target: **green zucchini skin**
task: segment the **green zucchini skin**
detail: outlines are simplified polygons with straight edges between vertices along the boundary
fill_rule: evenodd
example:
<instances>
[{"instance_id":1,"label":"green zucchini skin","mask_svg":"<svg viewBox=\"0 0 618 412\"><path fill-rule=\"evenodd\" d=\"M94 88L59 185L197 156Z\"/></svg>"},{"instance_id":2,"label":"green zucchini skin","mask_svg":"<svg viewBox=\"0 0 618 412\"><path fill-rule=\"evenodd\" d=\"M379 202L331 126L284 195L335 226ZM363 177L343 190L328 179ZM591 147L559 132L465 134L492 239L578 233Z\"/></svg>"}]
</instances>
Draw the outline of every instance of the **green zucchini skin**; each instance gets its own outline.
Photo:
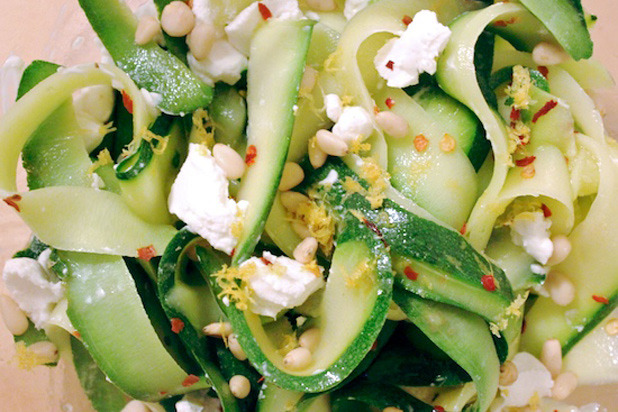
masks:
<instances>
[{"instance_id":1,"label":"green zucchini skin","mask_svg":"<svg viewBox=\"0 0 618 412\"><path fill-rule=\"evenodd\" d=\"M390 406L396 407L406 412L430 412L434 410L432 406L425 403L419 400L396 386L381 383L358 380L335 392L331 396L331 402L333 406L333 411L339 411L343 404L350 402L359 402L368 406L382 410Z\"/></svg>"},{"instance_id":2,"label":"green zucchini skin","mask_svg":"<svg viewBox=\"0 0 618 412\"><path fill-rule=\"evenodd\" d=\"M80 0L79 4L85 13L91 25L119 67L128 74L138 86L152 92L158 93L163 97L159 107L168 114L183 115L202 107L206 107L212 99L213 89L205 84L186 67L177 57L153 43L138 47L134 40L137 21L129 8L122 2L118 0Z\"/></svg>"},{"instance_id":3,"label":"green zucchini skin","mask_svg":"<svg viewBox=\"0 0 618 412\"><path fill-rule=\"evenodd\" d=\"M247 105L244 97L239 93L237 89L223 83L218 83L215 87L215 95L209 109L209 114L214 124L215 141L229 146L240 152L245 152L246 138L245 133L247 122Z\"/></svg>"}]
</instances>

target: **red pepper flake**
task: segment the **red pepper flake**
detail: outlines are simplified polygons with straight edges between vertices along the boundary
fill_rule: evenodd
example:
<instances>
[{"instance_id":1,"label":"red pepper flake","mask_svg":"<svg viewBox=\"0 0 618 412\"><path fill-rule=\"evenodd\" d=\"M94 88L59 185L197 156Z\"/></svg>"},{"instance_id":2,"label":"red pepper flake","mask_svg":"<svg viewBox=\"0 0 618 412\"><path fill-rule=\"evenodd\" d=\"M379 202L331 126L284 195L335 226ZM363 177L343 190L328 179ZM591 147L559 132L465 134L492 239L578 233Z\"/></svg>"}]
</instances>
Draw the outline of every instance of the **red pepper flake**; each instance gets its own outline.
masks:
<instances>
[{"instance_id":1,"label":"red pepper flake","mask_svg":"<svg viewBox=\"0 0 618 412\"><path fill-rule=\"evenodd\" d=\"M185 325L183 321L179 318L172 318L170 319L171 323L171 331L177 334L181 332L184 329Z\"/></svg>"},{"instance_id":2,"label":"red pepper flake","mask_svg":"<svg viewBox=\"0 0 618 412\"><path fill-rule=\"evenodd\" d=\"M374 114L378 114L380 111L379 107L376 105L374 105Z\"/></svg>"},{"instance_id":3,"label":"red pepper flake","mask_svg":"<svg viewBox=\"0 0 618 412\"><path fill-rule=\"evenodd\" d=\"M230 254L230 258L231 257L233 258L235 254L236 250L237 249L233 248Z\"/></svg>"},{"instance_id":4,"label":"red pepper flake","mask_svg":"<svg viewBox=\"0 0 618 412\"><path fill-rule=\"evenodd\" d=\"M495 280L493 276L489 275L485 275L481 277L481 281L484 289L488 291L492 292L496 290Z\"/></svg>"},{"instance_id":5,"label":"red pepper flake","mask_svg":"<svg viewBox=\"0 0 618 412\"><path fill-rule=\"evenodd\" d=\"M391 60L390 60L386 63L386 67L391 70L395 69L394 68L394 62Z\"/></svg>"},{"instance_id":6,"label":"red pepper flake","mask_svg":"<svg viewBox=\"0 0 618 412\"><path fill-rule=\"evenodd\" d=\"M12 207L18 212L20 212L20 208L17 202L18 202L22 199L21 195L17 194L10 196L3 199L4 202L8 205Z\"/></svg>"},{"instance_id":7,"label":"red pepper flake","mask_svg":"<svg viewBox=\"0 0 618 412\"><path fill-rule=\"evenodd\" d=\"M81 339L81 334L77 331L75 331L71 334L78 339Z\"/></svg>"},{"instance_id":8,"label":"red pepper flake","mask_svg":"<svg viewBox=\"0 0 618 412\"><path fill-rule=\"evenodd\" d=\"M376 342L375 340L370 350L373 351L375 351L377 349L378 345L377 339Z\"/></svg>"},{"instance_id":9,"label":"red pepper flake","mask_svg":"<svg viewBox=\"0 0 618 412\"><path fill-rule=\"evenodd\" d=\"M529 156L524 158L516 160L515 162L516 166L520 167L524 167L529 165L533 163L535 161L536 157L534 156Z\"/></svg>"},{"instance_id":10,"label":"red pepper flake","mask_svg":"<svg viewBox=\"0 0 618 412\"><path fill-rule=\"evenodd\" d=\"M272 13L268 7L264 4L260 2L258 2L258 9L260 13L263 20L267 20L272 17Z\"/></svg>"},{"instance_id":11,"label":"red pepper flake","mask_svg":"<svg viewBox=\"0 0 618 412\"><path fill-rule=\"evenodd\" d=\"M137 250L138 254L138 258L147 261L151 260L152 258L157 256L156 250L155 249L153 245L151 243L151 245L144 247L141 248Z\"/></svg>"},{"instance_id":12,"label":"red pepper flake","mask_svg":"<svg viewBox=\"0 0 618 412\"><path fill-rule=\"evenodd\" d=\"M262 383L265 379L264 375L263 377L262 375L258 380L257 382L260 383Z\"/></svg>"},{"instance_id":13,"label":"red pepper flake","mask_svg":"<svg viewBox=\"0 0 618 412\"><path fill-rule=\"evenodd\" d=\"M609 304L609 299L603 296L599 295L592 295L593 300L594 300L599 303L607 305Z\"/></svg>"},{"instance_id":14,"label":"red pepper flake","mask_svg":"<svg viewBox=\"0 0 618 412\"><path fill-rule=\"evenodd\" d=\"M442 406L436 405L433 408L433 412L445 412L445 410Z\"/></svg>"},{"instance_id":15,"label":"red pepper flake","mask_svg":"<svg viewBox=\"0 0 618 412\"><path fill-rule=\"evenodd\" d=\"M420 152L424 152L426 150L429 143L428 139L422 134L418 134L414 139L413 143L416 150L420 153Z\"/></svg>"},{"instance_id":16,"label":"red pepper flake","mask_svg":"<svg viewBox=\"0 0 618 412\"><path fill-rule=\"evenodd\" d=\"M199 377L192 374L189 374L184 380L182 383L182 386L187 387L191 386L198 382L200 379Z\"/></svg>"},{"instance_id":17,"label":"red pepper flake","mask_svg":"<svg viewBox=\"0 0 618 412\"><path fill-rule=\"evenodd\" d=\"M165 391L160 391L159 394L161 395L165 395L169 392Z\"/></svg>"},{"instance_id":18,"label":"red pepper flake","mask_svg":"<svg viewBox=\"0 0 618 412\"><path fill-rule=\"evenodd\" d=\"M548 77L549 69L545 66L538 66L538 71L546 78Z\"/></svg>"},{"instance_id":19,"label":"red pepper flake","mask_svg":"<svg viewBox=\"0 0 618 412\"><path fill-rule=\"evenodd\" d=\"M520 110L513 107L510 114L510 119L512 122L516 122L519 120L520 120L521 115L521 111Z\"/></svg>"},{"instance_id":20,"label":"red pepper flake","mask_svg":"<svg viewBox=\"0 0 618 412\"><path fill-rule=\"evenodd\" d=\"M550 100L536 113L535 113L533 117L532 122L535 123L537 122L539 118L545 115L550 111L557 106L558 102L554 100Z\"/></svg>"},{"instance_id":21,"label":"red pepper flake","mask_svg":"<svg viewBox=\"0 0 618 412\"><path fill-rule=\"evenodd\" d=\"M414 271L410 266L406 266L404 269L404 275L409 279L413 281L416 281L418 278L418 272Z\"/></svg>"},{"instance_id":22,"label":"red pepper flake","mask_svg":"<svg viewBox=\"0 0 618 412\"><path fill-rule=\"evenodd\" d=\"M269 261L269 260L264 257L260 257L260 260L266 265L270 265L273 263Z\"/></svg>"},{"instance_id":23,"label":"red pepper flake","mask_svg":"<svg viewBox=\"0 0 618 412\"><path fill-rule=\"evenodd\" d=\"M131 98L127 92L123 90L122 91L122 99L123 105L127 111L131 114L133 113L133 102Z\"/></svg>"},{"instance_id":24,"label":"red pepper flake","mask_svg":"<svg viewBox=\"0 0 618 412\"><path fill-rule=\"evenodd\" d=\"M372 222L366 219L363 219L363 222L367 228L368 228L372 231L377 235L384 245L385 247L389 247L387 243L384 239L382 234L379 228Z\"/></svg>"},{"instance_id":25,"label":"red pepper flake","mask_svg":"<svg viewBox=\"0 0 618 412\"><path fill-rule=\"evenodd\" d=\"M390 109L395 105L395 101L392 98L388 97L385 101L386 106Z\"/></svg>"},{"instance_id":26,"label":"red pepper flake","mask_svg":"<svg viewBox=\"0 0 618 412\"><path fill-rule=\"evenodd\" d=\"M523 319L521 329L521 333L523 334L526 330L527 328L527 324L525 319Z\"/></svg>"},{"instance_id":27,"label":"red pepper flake","mask_svg":"<svg viewBox=\"0 0 618 412\"><path fill-rule=\"evenodd\" d=\"M459 231L461 235L465 235L467 231L467 222L464 222L464 223L460 229L460 231Z\"/></svg>"},{"instance_id":28,"label":"red pepper flake","mask_svg":"<svg viewBox=\"0 0 618 412\"><path fill-rule=\"evenodd\" d=\"M413 19L408 15L404 15L403 19L402 17L402 22L407 26L412 23Z\"/></svg>"},{"instance_id":29,"label":"red pepper flake","mask_svg":"<svg viewBox=\"0 0 618 412\"><path fill-rule=\"evenodd\" d=\"M506 27L509 25L513 24L518 20L514 17L513 17L508 20L498 20L493 23L494 26L497 27Z\"/></svg>"},{"instance_id":30,"label":"red pepper flake","mask_svg":"<svg viewBox=\"0 0 618 412\"><path fill-rule=\"evenodd\" d=\"M550 208L545 204L543 203L541 206L542 211L545 218L548 218L552 216L552 212Z\"/></svg>"},{"instance_id":31,"label":"red pepper flake","mask_svg":"<svg viewBox=\"0 0 618 412\"><path fill-rule=\"evenodd\" d=\"M246 165L250 166L254 164L257 156L257 149L255 145L250 145L247 149L245 157L245 161Z\"/></svg>"}]
</instances>

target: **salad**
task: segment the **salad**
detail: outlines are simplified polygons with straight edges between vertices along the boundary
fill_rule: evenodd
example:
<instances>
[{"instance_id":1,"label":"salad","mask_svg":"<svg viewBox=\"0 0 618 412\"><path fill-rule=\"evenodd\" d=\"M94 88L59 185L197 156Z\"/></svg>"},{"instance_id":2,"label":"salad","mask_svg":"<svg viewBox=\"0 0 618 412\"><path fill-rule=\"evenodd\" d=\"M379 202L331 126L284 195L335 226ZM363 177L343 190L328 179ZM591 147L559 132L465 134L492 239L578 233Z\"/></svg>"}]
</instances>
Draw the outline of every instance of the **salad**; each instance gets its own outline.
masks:
<instances>
[{"instance_id":1,"label":"salad","mask_svg":"<svg viewBox=\"0 0 618 412\"><path fill-rule=\"evenodd\" d=\"M19 78L16 103L0 120L0 198L30 226L34 238L5 265L2 278L9 294L0 297L0 313L16 344L16 361L22 368L57 364L60 358L72 363L93 407L99 411L451 411L578 410L563 402L579 384L616 383L618 273L616 221L606 219L618 211L618 144L607 136L600 113L587 91L614 86L610 74L593 58L589 28L596 20L575 0L499 2L462 0L263 0L151 1L133 12L120 0L79 0L102 45L102 61L68 68L37 59L21 70L19 60L9 59L2 70ZM20 154L27 173L28 191L18 191L15 179ZM579 410L601 411L594 403Z\"/></svg>"}]
</instances>

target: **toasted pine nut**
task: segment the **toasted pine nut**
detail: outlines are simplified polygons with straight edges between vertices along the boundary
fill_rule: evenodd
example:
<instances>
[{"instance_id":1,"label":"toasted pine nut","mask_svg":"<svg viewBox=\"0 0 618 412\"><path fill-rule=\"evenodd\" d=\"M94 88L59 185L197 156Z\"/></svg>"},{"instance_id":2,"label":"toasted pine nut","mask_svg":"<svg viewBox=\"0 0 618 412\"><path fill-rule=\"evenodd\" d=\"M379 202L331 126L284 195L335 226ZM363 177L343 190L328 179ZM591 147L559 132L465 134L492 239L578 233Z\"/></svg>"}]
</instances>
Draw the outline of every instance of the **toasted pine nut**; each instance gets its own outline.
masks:
<instances>
[{"instance_id":1,"label":"toasted pine nut","mask_svg":"<svg viewBox=\"0 0 618 412\"><path fill-rule=\"evenodd\" d=\"M220 143L216 143L213 148L213 156L216 162L223 170L227 178L233 180L242 177L246 169L246 165L244 160L235 150L228 146Z\"/></svg>"},{"instance_id":2,"label":"toasted pine nut","mask_svg":"<svg viewBox=\"0 0 618 412\"><path fill-rule=\"evenodd\" d=\"M202 331L205 335L215 337L227 337L233 332L231 324L227 322L213 322L203 327Z\"/></svg>"},{"instance_id":3,"label":"toasted pine nut","mask_svg":"<svg viewBox=\"0 0 618 412\"><path fill-rule=\"evenodd\" d=\"M572 372L564 372L559 375L555 378L553 387L552 388L552 397L557 400L563 400L569 396L576 388L578 384L578 380L577 375Z\"/></svg>"},{"instance_id":4,"label":"toasted pine nut","mask_svg":"<svg viewBox=\"0 0 618 412\"><path fill-rule=\"evenodd\" d=\"M161 14L161 26L167 34L173 37L180 37L189 34L195 25L195 16L189 6L182 1L175 0L165 6Z\"/></svg>"},{"instance_id":5,"label":"toasted pine nut","mask_svg":"<svg viewBox=\"0 0 618 412\"><path fill-rule=\"evenodd\" d=\"M303 239L311 236L311 233L309 229L306 225L302 223L297 221L293 221L292 223L292 227L295 232Z\"/></svg>"},{"instance_id":6,"label":"toasted pine nut","mask_svg":"<svg viewBox=\"0 0 618 412\"><path fill-rule=\"evenodd\" d=\"M32 344L28 346L28 350L34 353L35 355L43 360L43 363L50 363L57 362L59 355L58 349L52 342L46 341L41 341Z\"/></svg>"},{"instance_id":7,"label":"toasted pine nut","mask_svg":"<svg viewBox=\"0 0 618 412\"><path fill-rule=\"evenodd\" d=\"M571 244L567 236L563 235L557 235L552 238L553 246L554 248L553 253L549 260L548 259L547 265L553 266L563 262L567 258L571 251Z\"/></svg>"},{"instance_id":8,"label":"toasted pine nut","mask_svg":"<svg viewBox=\"0 0 618 412\"><path fill-rule=\"evenodd\" d=\"M310 162L314 169L321 167L326 162L328 155L318 146L317 142L317 138L315 136L309 140L308 149L308 154Z\"/></svg>"},{"instance_id":9,"label":"toasted pine nut","mask_svg":"<svg viewBox=\"0 0 618 412\"><path fill-rule=\"evenodd\" d=\"M569 304L574 300L576 291L572 282L563 274L554 270L549 273L545 282L545 288L548 292L552 300L557 304L561 306L565 306Z\"/></svg>"},{"instance_id":10,"label":"toasted pine nut","mask_svg":"<svg viewBox=\"0 0 618 412\"><path fill-rule=\"evenodd\" d=\"M247 359L247 356L245 352L238 341L237 336L236 334L231 334L228 338L228 346L231 353L239 360L243 361Z\"/></svg>"},{"instance_id":11,"label":"toasted pine nut","mask_svg":"<svg viewBox=\"0 0 618 412\"><path fill-rule=\"evenodd\" d=\"M288 212L293 213L297 211L299 206L303 203L310 201L308 197L302 193L291 191L287 191L285 192L281 192L279 196L280 201L283 206Z\"/></svg>"},{"instance_id":12,"label":"toasted pine nut","mask_svg":"<svg viewBox=\"0 0 618 412\"><path fill-rule=\"evenodd\" d=\"M302 77L299 89L299 94L301 95L310 93L316 85L318 76L318 71L313 68L309 66L306 66Z\"/></svg>"},{"instance_id":13,"label":"toasted pine nut","mask_svg":"<svg viewBox=\"0 0 618 412\"><path fill-rule=\"evenodd\" d=\"M344 156L346 153L347 155L348 147L346 143L331 132L325 129L321 129L316 133L317 145L324 152L329 155L336 156Z\"/></svg>"},{"instance_id":14,"label":"toasted pine nut","mask_svg":"<svg viewBox=\"0 0 618 412\"><path fill-rule=\"evenodd\" d=\"M290 370L298 370L303 369L310 365L312 361L312 355L309 349L303 347L299 347L294 349L287 353L283 360L283 364Z\"/></svg>"},{"instance_id":15,"label":"toasted pine nut","mask_svg":"<svg viewBox=\"0 0 618 412\"><path fill-rule=\"evenodd\" d=\"M139 45L144 45L149 43L154 40L161 32L161 27L159 21L153 16L145 16L138 21L138 23L135 34L135 43Z\"/></svg>"},{"instance_id":16,"label":"toasted pine nut","mask_svg":"<svg viewBox=\"0 0 618 412\"><path fill-rule=\"evenodd\" d=\"M379 111L375 116L375 120L378 125L383 131L389 135L394 138L402 138L408 135L409 129L409 125L406 119L395 113L391 111Z\"/></svg>"},{"instance_id":17,"label":"toasted pine nut","mask_svg":"<svg viewBox=\"0 0 618 412\"><path fill-rule=\"evenodd\" d=\"M608 321L605 326L605 332L610 336L614 336L618 335L618 320L617 318L613 318Z\"/></svg>"},{"instance_id":18,"label":"toasted pine nut","mask_svg":"<svg viewBox=\"0 0 618 412\"><path fill-rule=\"evenodd\" d=\"M229 387L231 392L235 397L239 399L243 399L247 397L251 390L251 385L249 380L243 375L234 375L229 381Z\"/></svg>"},{"instance_id":19,"label":"toasted pine nut","mask_svg":"<svg viewBox=\"0 0 618 412\"><path fill-rule=\"evenodd\" d=\"M307 7L311 9L311 10L320 11L332 11L336 9L336 4L334 0L306 0Z\"/></svg>"},{"instance_id":20,"label":"toasted pine nut","mask_svg":"<svg viewBox=\"0 0 618 412\"><path fill-rule=\"evenodd\" d=\"M216 34L214 26L210 23L206 22L198 22L187 37L187 43L192 54L197 60L201 60L207 57L216 39Z\"/></svg>"},{"instance_id":21,"label":"toasted pine nut","mask_svg":"<svg viewBox=\"0 0 618 412\"><path fill-rule=\"evenodd\" d=\"M563 48L557 45L550 43L545 42L541 42L535 46L533 50L532 55L534 62L538 65L543 65L543 66L560 64L568 60L569 56Z\"/></svg>"},{"instance_id":22,"label":"toasted pine nut","mask_svg":"<svg viewBox=\"0 0 618 412\"><path fill-rule=\"evenodd\" d=\"M287 162L284 167L281 179L280 181L279 190L284 192L288 191L296 186L301 183L304 179L304 172L302 168L297 163L291 162Z\"/></svg>"},{"instance_id":23,"label":"toasted pine nut","mask_svg":"<svg viewBox=\"0 0 618 412\"><path fill-rule=\"evenodd\" d=\"M401 409L393 406L388 406L381 411L384 412L404 412Z\"/></svg>"},{"instance_id":24,"label":"toasted pine nut","mask_svg":"<svg viewBox=\"0 0 618 412\"><path fill-rule=\"evenodd\" d=\"M513 384L517 380L518 376L518 370L515 364L511 361L507 361L500 366L499 385L502 386L509 386Z\"/></svg>"},{"instance_id":25,"label":"toasted pine nut","mask_svg":"<svg viewBox=\"0 0 618 412\"><path fill-rule=\"evenodd\" d=\"M13 299L6 295L0 295L0 314L9 332L15 336L19 336L23 334L27 331L29 324L26 314L22 311Z\"/></svg>"},{"instance_id":26,"label":"toasted pine nut","mask_svg":"<svg viewBox=\"0 0 618 412\"><path fill-rule=\"evenodd\" d=\"M148 406L142 402L137 400L131 400L131 401L127 403L121 412L150 412L150 408L148 408Z\"/></svg>"},{"instance_id":27,"label":"toasted pine nut","mask_svg":"<svg viewBox=\"0 0 618 412\"><path fill-rule=\"evenodd\" d=\"M303 332L300 336L298 340L300 347L306 348L311 352L313 352L319 344L321 333L319 329L314 327Z\"/></svg>"},{"instance_id":28,"label":"toasted pine nut","mask_svg":"<svg viewBox=\"0 0 618 412\"><path fill-rule=\"evenodd\" d=\"M553 377L559 376L562 368L562 350L560 342L556 339L549 339L544 342L540 359L541 361L547 368Z\"/></svg>"},{"instance_id":29,"label":"toasted pine nut","mask_svg":"<svg viewBox=\"0 0 618 412\"><path fill-rule=\"evenodd\" d=\"M312 237L306 237L302 242L298 244L293 253L294 259L302 264L306 264L312 261L315 257L318 247L318 243L316 239Z\"/></svg>"}]
</instances>

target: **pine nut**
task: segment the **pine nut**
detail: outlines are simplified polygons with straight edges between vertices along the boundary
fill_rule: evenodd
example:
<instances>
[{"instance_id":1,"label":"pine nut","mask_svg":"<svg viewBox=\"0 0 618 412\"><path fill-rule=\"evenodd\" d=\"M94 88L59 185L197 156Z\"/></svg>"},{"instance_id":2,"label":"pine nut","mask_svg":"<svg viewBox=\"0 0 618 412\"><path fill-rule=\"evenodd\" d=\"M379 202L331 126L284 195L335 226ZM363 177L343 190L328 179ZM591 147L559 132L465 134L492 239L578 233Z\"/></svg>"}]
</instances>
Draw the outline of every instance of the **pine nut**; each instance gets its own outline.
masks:
<instances>
[{"instance_id":1,"label":"pine nut","mask_svg":"<svg viewBox=\"0 0 618 412\"><path fill-rule=\"evenodd\" d=\"M500 366L499 385L502 386L509 386L513 384L517 380L518 376L518 370L515 364L511 361L507 361Z\"/></svg>"},{"instance_id":2,"label":"pine nut","mask_svg":"<svg viewBox=\"0 0 618 412\"><path fill-rule=\"evenodd\" d=\"M192 54L197 60L201 60L207 57L216 39L216 32L214 27L211 23L205 22L198 22L187 37L187 43Z\"/></svg>"},{"instance_id":3,"label":"pine nut","mask_svg":"<svg viewBox=\"0 0 618 412\"><path fill-rule=\"evenodd\" d=\"M311 236L311 233L309 229L306 225L302 223L297 221L293 221L292 223L292 227L293 229L296 233L298 235L302 238L307 238Z\"/></svg>"},{"instance_id":4,"label":"pine nut","mask_svg":"<svg viewBox=\"0 0 618 412\"><path fill-rule=\"evenodd\" d=\"M308 149L308 154L310 162L313 168L316 169L324 165L327 159L328 155L318 146L317 142L317 138L315 136L309 140Z\"/></svg>"},{"instance_id":5,"label":"pine nut","mask_svg":"<svg viewBox=\"0 0 618 412\"><path fill-rule=\"evenodd\" d=\"M154 40L161 32L161 27L158 20L153 16L145 16L138 21L138 23L135 34L135 43L138 45L144 45L149 43Z\"/></svg>"},{"instance_id":6,"label":"pine nut","mask_svg":"<svg viewBox=\"0 0 618 412\"><path fill-rule=\"evenodd\" d=\"M310 200L307 196L301 193L297 192L289 191L281 192L279 196L280 201L283 206L288 212L293 213L297 211L300 205L306 202L309 202Z\"/></svg>"},{"instance_id":7,"label":"pine nut","mask_svg":"<svg viewBox=\"0 0 618 412\"><path fill-rule=\"evenodd\" d=\"M142 402L137 400L131 400L130 402L125 405L121 412L150 412L150 408L148 408L148 406Z\"/></svg>"},{"instance_id":8,"label":"pine nut","mask_svg":"<svg viewBox=\"0 0 618 412\"><path fill-rule=\"evenodd\" d=\"M578 384L578 380L577 375L572 372L565 372L558 375L555 379L554 384L552 388L552 397L557 400L563 400L569 396L576 388Z\"/></svg>"},{"instance_id":9,"label":"pine nut","mask_svg":"<svg viewBox=\"0 0 618 412\"><path fill-rule=\"evenodd\" d=\"M293 253L293 256L295 260L303 264L307 264L311 262L315 257L318 247L318 243L316 239L312 237L306 237L302 242L298 244Z\"/></svg>"},{"instance_id":10,"label":"pine nut","mask_svg":"<svg viewBox=\"0 0 618 412\"><path fill-rule=\"evenodd\" d=\"M560 342L556 339L550 339L545 341L543 345L540 360L544 364L554 378L560 374L562 367L562 350Z\"/></svg>"},{"instance_id":11,"label":"pine nut","mask_svg":"<svg viewBox=\"0 0 618 412\"><path fill-rule=\"evenodd\" d=\"M300 370L305 368L311 364L312 360L312 355L310 351L306 348L302 347L298 347L290 351L283 359L283 363L288 369L293 370Z\"/></svg>"},{"instance_id":12,"label":"pine nut","mask_svg":"<svg viewBox=\"0 0 618 412\"><path fill-rule=\"evenodd\" d=\"M393 112L389 111L381 111L376 114L375 118L376 122L381 129L387 134L394 138L402 138L408 135L409 129L409 125L407 120Z\"/></svg>"},{"instance_id":13,"label":"pine nut","mask_svg":"<svg viewBox=\"0 0 618 412\"><path fill-rule=\"evenodd\" d=\"M610 336L614 336L618 335L618 320L617 318L613 318L608 321L605 326L605 332Z\"/></svg>"},{"instance_id":14,"label":"pine nut","mask_svg":"<svg viewBox=\"0 0 618 412\"><path fill-rule=\"evenodd\" d=\"M336 5L335 0L306 0L307 7L315 11L332 11L336 9Z\"/></svg>"},{"instance_id":15,"label":"pine nut","mask_svg":"<svg viewBox=\"0 0 618 412\"><path fill-rule=\"evenodd\" d=\"M298 340L300 347L305 348L312 352L316 349L320 341L321 333L319 329L314 327L307 330L301 334Z\"/></svg>"},{"instance_id":16,"label":"pine nut","mask_svg":"<svg viewBox=\"0 0 618 412\"><path fill-rule=\"evenodd\" d=\"M388 406L381 411L384 412L403 412L403 410L399 408L392 406Z\"/></svg>"},{"instance_id":17,"label":"pine nut","mask_svg":"<svg viewBox=\"0 0 618 412\"><path fill-rule=\"evenodd\" d=\"M538 65L546 66L549 65L554 65L562 63L568 60L569 56L563 48L557 45L550 43L545 42L541 42L535 46L533 50L532 55L534 62Z\"/></svg>"},{"instance_id":18,"label":"pine nut","mask_svg":"<svg viewBox=\"0 0 618 412\"><path fill-rule=\"evenodd\" d=\"M343 156L347 154L348 148L347 144L342 140L337 137L331 132L324 129L320 129L316 134L317 146L328 155L337 156Z\"/></svg>"},{"instance_id":19,"label":"pine nut","mask_svg":"<svg viewBox=\"0 0 618 412\"><path fill-rule=\"evenodd\" d=\"M551 298L557 305L564 306L569 305L574 300L576 291L573 284L566 276L559 272L554 270L549 273L545 282L545 288L549 293Z\"/></svg>"},{"instance_id":20,"label":"pine nut","mask_svg":"<svg viewBox=\"0 0 618 412\"><path fill-rule=\"evenodd\" d=\"M238 341L237 336L236 334L231 334L228 338L228 346L230 351L238 360L243 361L247 359L247 356L245 352Z\"/></svg>"},{"instance_id":21,"label":"pine nut","mask_svg":"<svg viewBox=\"0 0 618 412\"><path fill-rule=\"evenodd\" d=\"M548 259L547 265L553 266L563 262L567 258L571 251L572 246L567 236L563 235L557 235L552 238L553 246L554 248L553 253L549 260Z\"/></svg>"},{"instance_id":22,"label":"pine nut","mask_svg":"<svg viewBox=\"0 0 618 412\"><path fill-rule=\"evenodd\" d=\"M19 307L13 299L6 295L0 295L0 313L5 324L10 333L16 336L22 335L27 331L29 324L27 316Z\"/></svg>"},{"instance_id":23,"label":"pine nut","mask_svg":"<svg viewBox=\"0 0 618 412\"><path fill-rule=\"evenodd\" d=\"M239 398L237 399L242 399L246 398L249 394L251 390L251 385L249 380L243 375L234 375L229 381L229 386L230 390L234 397Z\"/></svg>"},{"instance_id":24,"label":"pine nut","mask_svg":"<svg viewBox=\"0 0 618 412\"><path fill-rule=\"evenodd\" d=\"M42 359L42 363L52 363L57 362L59 355L58 349L52 342L46 341L41 341L32 344L28 346L28 350L35 354L38 357Z\"/></svg>"},{"instance_id":25,"label":"pine nut","mask_svg":"<svg viewBox=\"0 0 618 412\"><path fill-rule=\"evenodd\" d=\"M172 1L172 2L165 6L161 14L161 25L164 31L169 35L173 37L180 37L189 34L195 25L195 16L189 6L182 1Z\"/></svg>"},{"instance_id":26,"label":"pine nut","mask_svg":"<svg viewBox=\"0 0 618 412\"><path fill-rule=\"evenodd\" d=\"M302 77L299 89L299 94L302 95L310 93L314 88L317 82L318 75L318 71L313 68L309 66L306 66Z\"/></svg>"},{"instance_id":27,"label":"pine nut","mask_svg":"<svg viewBox=\"0 0 618 412\"><path fill-rule=\"evenodd\" d=\"M287 162L284 167L281 179L280 181L279 190L284 192L288 191L296 186L301 183L304 179L304 172L302 168L297 163L291 162Z\"/></svg>"},{"instance_id":28,"label":"pine nut","mask_svg":"<svg viewBox=\"0 0 618 412\"><path fill-rule=\"evenodd\" d=\"M243 158L233 149L225 144L218 143L213 146L213 156L216 162L223 170L227 178L231 180L237 179L243 176L246 169L246 165Z\"/></svg>"},{"instance_id":29,"label":"pine nut","mask_svg":"<svg viewBox=\"0 0 618 412\"><path fill-rule=\"evenodd\" d=\"M213 337L227 337L233 332L231 324L227 322L213 322L203 327L202 331L205 335Z\"/></svg>"}]
</instances>

